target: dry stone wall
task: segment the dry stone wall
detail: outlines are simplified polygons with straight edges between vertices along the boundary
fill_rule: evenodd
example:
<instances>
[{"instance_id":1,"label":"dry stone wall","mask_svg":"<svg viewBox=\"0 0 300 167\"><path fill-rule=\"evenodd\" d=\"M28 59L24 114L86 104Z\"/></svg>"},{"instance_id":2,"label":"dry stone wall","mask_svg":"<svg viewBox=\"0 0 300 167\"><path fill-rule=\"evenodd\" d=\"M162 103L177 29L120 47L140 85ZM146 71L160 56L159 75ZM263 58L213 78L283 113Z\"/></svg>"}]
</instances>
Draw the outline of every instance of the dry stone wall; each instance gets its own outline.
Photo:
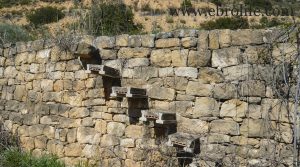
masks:
<instances>
[{"instance_id":1,"label":"dry stone wall","mask_svg":"<svg viewBox=\"0 0 300 167\"><path fill-rule=\"evenodd\" d=\"M210 31L180 30L152 35L121 35L113 37L102 36L98 37L84 36L78 44L68 45L57 44L52 40L41 40L25 43L8 44L0 48L0 120L5 128L18 135L22 146L36 155L54 153L69 165L84 161L102 166L126 166L130 167L149 166L177 166L182 165L201 166L292 166L293 114L291 110L293 103L286 103L276 95L274 88L274 64L280 64L281 49L285 48L285 55L292 55L297 50L293 43L278 43L274 48L269 44L280 34L280 30L216 30ZM101 64L120 70L121 76L118 80L93 73L87 74L78 57L72 53L87 49L79 45L84 42L93 46L97 49ZM177 124L169 126L139 121L142 109L155 109L176 113ZM188 153L173 147L167 146L168 135L178 132L198 136L200 142L194 147L199 152ZM126 98L110 99L111 86L146 88L148 97L144 99ZM267 60L269 55L275 57L273 65Z\"/></svg>"}]
</instances>

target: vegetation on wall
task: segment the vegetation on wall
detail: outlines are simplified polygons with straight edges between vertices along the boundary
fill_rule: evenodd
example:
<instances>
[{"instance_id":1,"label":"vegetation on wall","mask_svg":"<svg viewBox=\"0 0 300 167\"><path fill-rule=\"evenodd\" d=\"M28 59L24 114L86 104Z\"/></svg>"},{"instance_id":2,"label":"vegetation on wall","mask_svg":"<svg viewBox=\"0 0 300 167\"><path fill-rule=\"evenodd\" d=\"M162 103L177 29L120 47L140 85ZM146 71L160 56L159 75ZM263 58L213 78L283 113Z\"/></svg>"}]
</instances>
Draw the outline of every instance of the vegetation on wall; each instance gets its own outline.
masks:
<instances>
[{"instance_id":1,"label":"vegetation on wall","mask_svg":"<svg viewBox=\"0 0 300 167\"><path fill-rule=\"evenodd\" d=\"M229 29L233 30L238 29L245 29L249 28L249 24L247 19L240 17L225 17L223 18L219 18L213 21L208 21L202 24L201 23L201 28L208 30L219 29Z\"/></svg>"},{"instance_id":2,"label":"vegetation on wall","mask_svg":"<svg viewBox=\"0 0 300 167\"><path fill-rule=\"evenodd\" d=\"M142 26L138 24L135 24L133 20L134 19L134 15L130 8L126 7L126 5L118 3L102 3L92 7L90 12L84 21L85 25L84 28L89 34L96 35L107 35L126 34L132 34L140 32L142 28Z\"/></svg>"},{"instance_id":3,"label":"vegetation on wall","mask_svg":"<svg viewBox=\"0 0 300 167\"><path fill-rule=\"evenodd\" d=\"M0 8L8 7L12 7L16 5L26 5L31 3L33 1L31 0L0 0Z\"/></svg>"},{"instance_id":4,"label":"vegetation on wall","mask_svg":"<svg viewBox=\"0 0 300 167\"><path fill-rule=\"evenodd\" d=\"M0 23L0 44L12 42L13 43L19 41L27 41L32 40L32 38L28 33L28 32L19 26L15 25Z\"/></svg>"},{"instance_id":5,"label":"vegetation on wall","mask_svg":"<svg viewBox=\"0 0 300 167\"><path fill-rule=\"evenodd\" d=\"M56 8L52 7L43 7L41 8L40 8L27 15L27 19L34 25L37 26L50 23L55 22L63 18L64 17L64 13L62 13L62 11Z\"/></svg>"}]
</instances>

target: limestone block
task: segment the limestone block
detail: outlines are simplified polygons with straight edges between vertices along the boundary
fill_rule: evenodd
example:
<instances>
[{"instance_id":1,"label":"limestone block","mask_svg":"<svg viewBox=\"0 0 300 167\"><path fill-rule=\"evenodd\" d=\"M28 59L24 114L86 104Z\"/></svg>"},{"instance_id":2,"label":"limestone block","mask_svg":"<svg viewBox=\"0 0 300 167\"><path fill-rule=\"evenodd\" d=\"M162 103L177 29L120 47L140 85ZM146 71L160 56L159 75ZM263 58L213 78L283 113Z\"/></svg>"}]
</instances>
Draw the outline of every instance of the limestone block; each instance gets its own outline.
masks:
<instances>
[{"instance_id":1,"label":"limestone block","mask_svg":"<svg viewBox=\"0 0 300 167\"><path fill-rule=\"evenodd\" d=\"M200 68L199 71L198 78L199 82L206 84L213 83L218 83L223 82L225 78L221 70L219 70L214 68L206 67L202 67L204 68Z\"/></svg>"},{"instance_id":2,"label":"limestone block","mask_svg":"<svg viewBox=\"0 0 300 167\"><path fill-rule=\"evenodd\" d=\"M222 134L212 133L214 134L211 134L209 135L207 141L208 139L208 143L229 143L230 141L230 136Z\"/></svg>"},{"instance_id":3,"label":"limestone block","mask_svg":"<svg viewBox=\"0 0 300 167\"><path fill-rule=\"evenodd\" d=\"M128 60L127 59L126 67L130 68L137 67L145 66L149 66L149 59L147 58L133 58Z\"/></svg>"},{"instance_id":4,"label":"limestone block","mask_svg":"<svg viewBox=\"0 0 300 167\"><path fill-rule=\"evenodd\" d=\"M220 114L221 117L230 117L234 119L234 120L238 120L240 118L244 118L246 115L247 110L248 112L248 103L241 101L237 99L233 99L224 102L221 107Z\"/></svg>"},{"instance_id":5,"label":"limestone block","mask_svg":"<svg viewBox=\"0 0 300 167\"><path fill-rule=\"evenodd\" d=\"M188 60L188 66L193 67L201 67L208 66L210 64L211 56L211 51L209 50L205 50L195 51L191 50L189 51Z\"/></svg>"},{"instance_id":6,"label":"limestone block","mask_svg":"<svg viewBox=\"0 0 300 167\"><path fill-rule=\"evenodd\" d=\"M230 139L234 144L241 145L254 145L254 146L259 144L259 140L258 140L254 138L248 138L244 136L234 136Z\"/></svg>"},{"instance_id":7,"label":"limestone block","mask_svg":"<svg viewBox=\"0 0 300 167\"><path fill-rule=\"evenodd\" d=\"M34 142L35 148L44 149L46 149L47 143L46 145L47 141L47 138L43 136L39 136L34 138Z\"/></svg>"},{"instance_id":8,"label":"limestone block","mask_svg":"<svg viewBox=\"0 0 300 167\"><path fill-rule=\"evenodd\" d=\"M225 80L229 81L233 81L236 80L236 81L249 79L253 78L253 69L251 65L249 64L242 64L240 65L234 66L223 68L223 73L225 77Z\"/></svg>"},{"instance_id":9,"label":"limestone block","mask_svg":"<svg viewBox=\"0 0 300 167\"><path fill-rule=\"evenodd\" d=\"M212 94L212 92L213 86L209 84L203 84L199 82L189 81L188 85L187 86L186 93L189 95L206 96L211 96Z\"/></svg>"},{"instance_id":10,"label":"limestone block","mask_svg":"<svg viewBox=\"0 0 300 167\"><path fill-rule=\"evenodd\" d=\"M219 116L219 103L217 101L212 98L206 97L197 97L195 103L195 108L193 109L192 116L193 118L206 117L215 117Z\"/></svg>"},{"instance_id":11,"label":"limestone block","mask_svg":"<svg viewBox=\"0 0 300 167\"><path fill-rule=\"evenodd\" d=\"M197 68L189 67L177 67L179 68L175 68L175 75L178 76L184 77L197 78L198 74L198 72Z\"/></svg>"},{"instance_id":12,"label":"limestone block","mask_svg":"<svg viewBox=\"0 0 300 167\"><path fill-rule=\"evenodd\" d=\"M159 50L154 50L151 52L150 61L151 59L151 64L158 66L166 67L171 65L172 55L172 54L171 50L167 49L157 49Z\"/></svg>"},{"instance_id":13,"label":"limestone block","mask_svg":"<svg viewBox=\"0 0 300 167\"><path fill-rule=\"evenodd\" d=\"M145 130L143 126L134 125L130 125L126 127L125 132L125 136L129 138L137 139L142 138L145 132Z\"/></svg>"},{"instance_id":14,"label":"limestone block","mask_svg":"<svg viewBox=\"0 0 300 167\"><path fill-rule=\"evenodd\" d=\"M129 36L128 34L122 34L124 35L120 35L116 36L116 46L120 46L124 47L128 46Z\"/></svg>"},{"instance_id":15,"label":"limestone block","mask_svg":"<svg viewBox=\"0 0 300 167\"><path fill-rule=\"evenodd\" d=\"M117 57L117 52L115 50L101 49L100 48L99 52L101 59L106 60L116 59Z\"/></svg>"},{"instance_id":16,"label":"limestone block","mask_svg":"<svg viewBox=\"0 0 300 167\"><path fill-rule=\"evenodd\" d=\"M41 89L46 92L49 91L53 91L53 80L45 80L44 78L41 82Z\"/></svg>"},{"instance_id":17,"label":"limestone block","mask_svg":"<svg viewBox=\"0 0 300 167\"><path fill-rule=\"evenodd\" d=\"M93 43L96 48L113 48L115 45L116 40L115 37L101 36L99 37L97 37L94 41Z\"/></svg>"},{"instance_id":18,"label":"limestone block","mask_svg":"<svg viewBox=\"0 0 300 167\"><path fill-rule=\"evenodd\" d=\"M198 30L192 29L176 29L178 30L174 30L173 33L175 38L179 38L190 37L197 37L198 35Z\"/></svg>"},{"instance_id":19,"label":"limestone block","mask_svg":"<svg viewBox=\"0 0 300 167\"><path fill-rule=\"evenodd\" d=\"M128 138L124 139L121 139L120 142L120 146L128 148L132 148L136 146L135 145L134 139Z\"/></svg>"},{"instance_id":20,"label":"limestone block","mask_svg":"<svg viewBox=\"0 0 300 167\"><path fill-rule=\"evenodd\" d=\"M89 116L90 113L88 109L84 107L76 107L72 108L69 112L69 117L72 118L81 118Z\"/></svg>"},{"instance_id":21,"label":"limestone block","mask_svg":"<svg viewBox=\"0 0 300 167\"><path fill-rule=\"evenodd\" d=\"M89 158L96 158L100 156L98 156L100 153L99 146L93 145L85 145L85 146L82 151L83 156Z\"/></svg>"},{"instance_id":22,"label":"limestone block","mask_svg":"<svg viewBox=\"0 0 300 167\"><path fill-rule=\"evenodd\" d=\"M222 68L230 66L237 65L240 63L240 52L239 48L235 47L228 47L230 48L225 48L221 49L213 50L212 55L212 67L217 67Z\"/></svg>"},{"instance_id":23,"label":"limestone block","mask_svg":"<svg viewBox=\"0 0 300 167\"><path fill-rule=\"evenodd\" d=\"M178 38L169 38L167 39L160 39L156 40L155 45L156 43L156 48L165 48L176 47L180 46L180 39Z\"/></svg>"},{"instance_id":24,"label":"limestone block","mask_svg":"<svg viewBox=\"0 0 300 167\"><path fill-rule=\"evenodd\" d=\"M94 128L86 127L79 127L77 131L77 141L80 143L84 143L95 144L100 142L100 137L97 133Z\"/></svg>"},{"instance_id":25,"label":"limestone block","mask_svg":"<svg viewBox=\"0 0 300 167\"><path fill-rule=\"evenodd\" d=\"M129 118L130 119L127 115L123 115L119 114L120 115L115 115L113 116L113 120L117 122L121 122L124 123L129 122Z\"/></svg>"},{"instance_id":26,"label":"limestone block","mask_svg":"<svg viewBox=\"0 0 300 167\"><path fill-rule=\"evenodd\" d=\"M77 133L77 129L75 128L71 128L73 129L68 129L67 136L67 142L72 143L74 143L76 140Z\"/></svg>"},{"instance_id":27,"label":"limestone block","mask_svg":"<svg viewBox=\"0 0 300 167\"><path fill-rule=\"evenodd\" d=\"M229 29L222 29L224 30L219 30L219 42L221 49L222 47L226 47L230 46L231 42L231 30Z\"/></svg>"},{"instance_id":28,"label":"limestone block","mask_svg":"<svg viewBox=\"0 0 300 167\"><path fill-rule=\"evenodd\" d=\"M119 137L123 136L123 135L125 131L125 124L121 123L113 122L109 122L107 125L107 133L111 135L119 136Z\"/></svg>"},{"instance_id":29,"label":"limestone block","mask_svg":"<svg viewBox=\"0 0 300 167\"><path fill-rule=\"evenodd\" d=\"M200 135L200 134L204 134L208 133L209 128L209 124L205 121L202 121L198 119L190 119L182 117L176 119L178 119L178 130L181 132L193 134Z\"/></svg>"},{"instance_id":30,"label":"limestone block","mask_svg":"<svg viewBox=\"0 0 300 167\"><path fill-rule=\"evenodd\" d=\"M174 69L171 67L166 67L164 68L159 68L159 77L175 76L174 75Z\"/></svg>"},{"instance_id":31,"label":"limestone block","mask_svg":"<svg viewBox=\"0 0 300 167\"><path fill-rule=\"evenodd\" d=\"M134 73L133 78L137 78L141 79L145 81L149 80L149 79L158 77L158 68L154 67L142 67L140 68L136 68L134 69Z\"/></svg>"},{"instance_id":32,"label":"limestone block","mask_svg":"<svg viewBox=\"0 0 300 167\"><path fill-rule=\"evenodd\" d=\"M232 45L241 45L256 44L260 44L264 43L263 38L263 34L261 30L257 29L245 29L241 30L231 31L232 39Z\"/></svg>"},{"instance_id":33,"label":"limestone block","mask_svg":"<svg viewBox=\"0 0 300 167\"><path fill-rule=\"evenodd\" d=\"M175 90L170 88L168 88L160 87L156 85L153 86L149 89L148 94L149 97L154 99L169 100L173 100L175 97Z\"/></svg>"},{"instance_id":34,"label":"limestone block","mask_svg":"<svg viewBox=\"0 0 300 167\"><path fill-rule=\"evenodd\" d=\"M264 82L256 80L247 80L249 81L244 81L240 83L239 88L239 92L240 96L252 96L265 97L266 95L266 87Z\"/></svg>"},{"instance_id":35,"label":"limestone block","mask_svg":"<svg viewBox=\"0 0 300 167\"><path fill-rule=\"evenodd\" d=\"M44 40L34 40L36 41L32 41L31 46L31 50L35 51L40 50L42 50L44 46Z\"/></svg>"},{"instance_id":36,"label":"limestone block","mask_svg":"<svg viewBox=\"0 0 300 167\"><path fill-rule=\"evenodd\" d=\"M262 118L261 107L261 105L251 104L249 104L249 106L248 110L249 110L248 114L249 118L255 119L259 119Z\"/></svg>"},{"instance_id":37,"label":"limestone block","mask_svg":"<svg viewBox=\"0 0 300 167\"><path fill-rule=\"evenodd\" d=\"M103 135L103 138L102 136L100 146L103 147L108 147L118 145L120 142L118 138L119 137L117 137L113 135Z\"/></svg>"},{"instance_id":38,"label":"limestone block","mask_svg":"<svg viewBox=\"0 0 300 167\"><path fill-rule=\"evenodd\" d=\"M47 63L50 58L50 53L51 49L47 49L45 50L41 50L37 52L36 57L36 62L41 64L43 63Z\"/></svg>"},{"instance_id":39,"label":"limestone block","mask_svg":"<svg viewBox=\"0 0 300 167\"><path fill-rule=\"evenodd\" d=\"M197 47L198 49L196 50L201 51L203 51L208 49L208 42L209 44L208 39L208 37L209 31L204 30L200 30L198 34L198 43Z\"/></svg>"},{"instance_id":40,"label":"limestone block","mask_svg":"<svg viewBox=\"0 0 300 167\"><path fill-rule=\"evenodd\" d=\"M155 37L155 35L153 34L149 34L151 35L141 35L142 45L142 47L150 47L151 48L155 46L155 41L154 43Z\"/></svg>"},{"instance_id":41,"label":"limestone block","mask_svg":"<svg viewBox=\"0 0 300 167\"><path fill-rule=\"evenodd\" d=\"M172 32L160 32L156 34L156 39L163 39L170 38L174 37L174 33Z\"/></svg>"},{"instance_id":42,"label":"limestone block","mask_svg":"<svg viewBox=\"0 0 300 167\"><path fill-rule=\"evenodd\" d=\"M187 58L189 53L190 52L186 49L182 50L176 50L172 51L172 66L183 67L185 67L187 64Z\"/></svg>"},{"instance_id":43,"label":"limestone block","mask_svg":"<svg viewBox=\"0 0 300 167\"><path fill-rule=\"evenodd\" d=\"M219 47L219 30L213 30L209 32L209 48L212 49L218 49Z\"/></svg>"},{"instance_id":44,"label":"limestone block","mask_svg":"<svg viewBox=\"0 0 300 167\"><path fill-rule=\"evenodd\" d=\"M213 89L213 97L217 99L229 99L236 98L238 94L237 90L237 86L235 84L227 83L219 83L221 84L216 84Z\"/></svg>"},{"instance_id":45,"label":"limestone block","mask_svg":"<svg viewBox=\"0 0 300 167\"><path fill-rule=\"evenodd\" d=\"M129 35L128 42L129 40L128 45L130 47L140 47L142 44L142 40L140 35L131 35L130 37Z\"/></svg>"},{"instance_id":46,"label":"limestone block","mask_svg":"<svg viewBox=\"0 0 300 167\"><path fill-rule=\"evenodd\" d=\"M118 52L118 58L139 58L148 57L146 56L150 55L150 49L148 48L121 48Z\"/></svg>"},{"instance_id":47,"label":"limestone block","mask_svg":"<svg viewBox=\"0 0 300 167\"><path fill-rule=\"evenodd\" d=\"M107 130L107 125L106 121L102 120L96 120L95 123L96 121L95 125L95 129L98 133L103 134L105 134Z\"/></svg>"},{"instance_id":48,"label":"limestone block","mask_svg":"<svg viewBox=\"0 0 300 167\"><path fill-rule=\"evenodd\" d=\"M249 119L245 119L242 124L240 128L240 131L243 136L250 137L272 137L274 134L274 129L276 125L277 124L273 124L275 123L270 121L268 122L264 121L266 120L260 119L255 119L257 120Z\"/></svg>"},{"instance_id":49,"label":"limestone block","mask_svg":"<svg viewBox=\"0 0 300 167\"><path fill-rule=\"evenodd\" d=\"M195 47L197 44L197 38L193 37L184 37L186 38L182 38L181 41L183 47L186 48Z\"/></svg>"},{"instance_id":50,"label":"limestone block","mask_svg":"<svg viewBox=\"0 0 300 167\"><path fill-rule=\"evenodd\" d=\"M45 127L45 125L37 124L35 125L29 126L29 130L28 128L29 132L29 135L30 137L34 137L42 135Z\"/></svg>"},{"instance_id":51,"label":"limestone block","mask_svg":"<svg viewBox=\"0 0 300 167\"><path fill-rule=\"evenodd\" d=\"M210 132L215 133L224 134L235 135L239 135L239 133L240 135L239 124L234 121L228 120L215 120L213 121L212 121L210 125L211 125L211 127Z\"/></svg>"},{"instance_id":52,"label":"limestone block","mask_svg":"<svg viewBox=\"0 0 300 167\"><path fill-rule=\"evenodd\" d=\"M79 157L83 154L82 153L83 146L78 143L73 143L66 145L64 148L65 156L70 157Z\"/></svg>"}]
</instances>

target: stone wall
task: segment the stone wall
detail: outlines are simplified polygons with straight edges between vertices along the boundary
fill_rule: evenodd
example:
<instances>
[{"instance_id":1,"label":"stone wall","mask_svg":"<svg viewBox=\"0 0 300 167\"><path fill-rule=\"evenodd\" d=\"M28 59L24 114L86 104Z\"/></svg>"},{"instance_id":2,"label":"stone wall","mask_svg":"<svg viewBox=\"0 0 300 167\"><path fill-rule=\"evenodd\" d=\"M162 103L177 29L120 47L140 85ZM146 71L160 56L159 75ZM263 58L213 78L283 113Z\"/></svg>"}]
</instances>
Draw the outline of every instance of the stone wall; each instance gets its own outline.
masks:
<instances>
[{"instance_id":1,"label":"stone wall","mask_svg":"<svg viewBox=\"0 0 300 167\"><path fill-rule=\"evenodd\" d=\"M81 161L87 161L92 164L97 163L103 166L174 166L185 164L196 166L292 166L292 148L293 134L292 129L293 115L291 109L294 105L277 97L273 81L280 81L280 77L278 68L283 49L286 59L297 50L293 43L279 43L272 47L272 42L279 34L280 30L219 30L209 31L187 30L178 30L172 32L149 35L122 35L114 37L95 37L88 36L81 38L79 43L85 42L92 45L98 49L102 64L119 69L121 73L121 79L113 79L93 73L87 74L78 58L72 52L82 49L76 45L66 45L58 44L51 40L41 40L25 43L8 44L0 48L0 120L5 128L18 135L22 146L36 155L53 152L69 165L73 165ZM199 136L200 140L199 152L191 154L177 152L175 147L165 146L169 133L182 132ZM177 124L167 127L139 121L140 109L158 109L176 113ZM128 86L147 89L148 99L117 98L112 100L109 96L112 86ZM270 64L269 55L275 57Z\"/></svg>"}]
</instances>

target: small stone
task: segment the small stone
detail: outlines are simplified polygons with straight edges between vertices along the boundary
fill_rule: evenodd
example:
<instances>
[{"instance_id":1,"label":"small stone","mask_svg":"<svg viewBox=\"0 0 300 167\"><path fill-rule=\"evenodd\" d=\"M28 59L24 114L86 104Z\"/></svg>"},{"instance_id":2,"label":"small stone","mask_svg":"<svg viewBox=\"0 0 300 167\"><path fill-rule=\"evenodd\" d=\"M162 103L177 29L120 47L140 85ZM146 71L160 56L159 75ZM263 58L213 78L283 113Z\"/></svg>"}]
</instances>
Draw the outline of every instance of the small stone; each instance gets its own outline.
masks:
<instances>
[{"instance_id":1,"label":"small stone","mask_svg":"<svg viewBox=\"0 0 300 167\"><path fill-rule=\"evenodd\" d=\"M144 136L145 130L143 126L134 125L130 125L126 127L125 134L126 137L135 139L142 138Z\"/></svg>"},{"instance_id":2,"label":"small stone","mask_svg":"<svg viewBox=\"0 0 300 167\"><path fill-rule=\"evenodd\" d=\"M195 47L197 44L197 38L193 37L184 37L186 38L182 38L181 41L183 47L186 48Z\"/></svg>"},{"instance_id":3,"label":"small stone","mask_svg":"<svg viewBox=\"0 0 300 167\"><path fill-rule=\"evenodd\" d=\"M176 38L169 38L167 39L160 39L156 40L156 48L165 48L176 47L180 46L180 39Z\"/></svg>"},{"instance_id":4,"label":"small stone","mask_svg":"<svg viewBox=\"0 0 300 167\"><path fill-rule=\"evenodd\" d=\"M128 34L122 34L124 35L120 35L116 36L116 46L120 46L124 47L128 46L129 36Z\"/></svg>"},{"instance_id":5,"label":"small stone","mask_svg":"<svg viewBox=\"0 0 300 167\"><path fill-rule=\"evenodd\" d=\"M159 50L154 50L151 52L150 61L151 59L151 64L164 67L170 66L171 64L172 53L171 50L167 49L157 49Z\"/></svg>"},{"instance_id":6,"label":"small stone","mask_svg":"<svg viewBox=\"0 0 300 167\"><path fill-rule=\"evenodd\" d=\"M100 49L99 51L101 59L106 60L116 59L117 57L117 52L114 50Z\"/></svg>"},{"instance_id":7,"label":"small stone","mask_svg":"<svg viewBox=\"0 0 300 167\"><path fill-rule=\"evenodd\" d=\"M120 146L128 148L133 148L135 145L134 139L128 138L124 139L121 139L120 144Z\"/></svg>"},{"instance_id":8,"label":"small stone","mask_svg":"<svg viewBox=\"0 0 300 167\"><path fill-rule=\"evenodd\" d=\"M101 36L99 37L97 37L94 41L94 45L98 48L113 48L115 45L116 40L115 37Z\"/></svg>"},{"instance_id":9,"label":"small stone","mask_svg":"<svg viewBox=\"0 0 300 167\"><path fill-rule=\"evenodd\" d=\"M208 66L210 64L211 56L211 51L209 50L201 51L203 50L197 51L190 50L189 52L188 59L188 66L193 67L201 67Z\"/></svg>"},{"instance_id":10,"label":"small stone","mask_svg":"<svg viewBox=\"0 0 300 167\"><path fill-rule=\"evenodd\" d=\"M184 77L197 78L198 76L198 72L197 68L189 67L177 67L179 68L175 68L175 75L178 76Z\"/></svg>"},{"instance_id":11,"label":"small stone","mask_svg":"<svg viewBox=\"0 0 300 167\"><path fill-rule=\"evenodd\" d=\"M142 47L150 47L151 48L155 46L155 41L154 43L155 35L153 34L149 34L151 35L142 35L141 37L142 43Z\"/></svg>"},{"instance_id":12,"label":"small stone","mask_svg":"<svg viewBox=\"0 0 300 167\"><path fill-rule=\"evenodd\" d=\"M209 48L212 49L218 49L219 47L219 30L213 30L209 32Z\"/></svg>"},{"instance_id":13,"label":"small stone","mask_svg":"<svg viewBox=\"0 0 300 167\"><path fill-rule=\"evenodd\" d=\"M159 68L159 77L175 76L174 75L174 69L171 67L167 67L165 68Z\"/></svg>"},{"instance_id":14,"label":"small stone","mask_svg":"<svg viewBox=\"0 0 300 167\"><path fill-rule=\"evenodd\" d=\"M100 146L102 147L106 147L115 146L119 144L120 142L118 138L119 137L117 137L113 135L103 135L103 138L102 136Z\"/></svg>"},{"instance_id":15,"label":"small stone","mask_svg":"<svg viewBox=\"0 0 300 167\"><path fill-rule=\"evenodd\" d=\"M129 36L128 42L129 40L128 45L130 47L140 47L142 44L142 40L140 35L133 35Z\"/></svg>"},{"instance_id":16,"label":"small stone","mask_svg":"<svg viewBox=\"0 0 300 167\"><path fill-rule=\"evenodd\" d=\"M149 66L149 59L147 58L135 58L127 60L126 67L130 68L137 67L145 66Z\"/></svg>"}]
</instances>

